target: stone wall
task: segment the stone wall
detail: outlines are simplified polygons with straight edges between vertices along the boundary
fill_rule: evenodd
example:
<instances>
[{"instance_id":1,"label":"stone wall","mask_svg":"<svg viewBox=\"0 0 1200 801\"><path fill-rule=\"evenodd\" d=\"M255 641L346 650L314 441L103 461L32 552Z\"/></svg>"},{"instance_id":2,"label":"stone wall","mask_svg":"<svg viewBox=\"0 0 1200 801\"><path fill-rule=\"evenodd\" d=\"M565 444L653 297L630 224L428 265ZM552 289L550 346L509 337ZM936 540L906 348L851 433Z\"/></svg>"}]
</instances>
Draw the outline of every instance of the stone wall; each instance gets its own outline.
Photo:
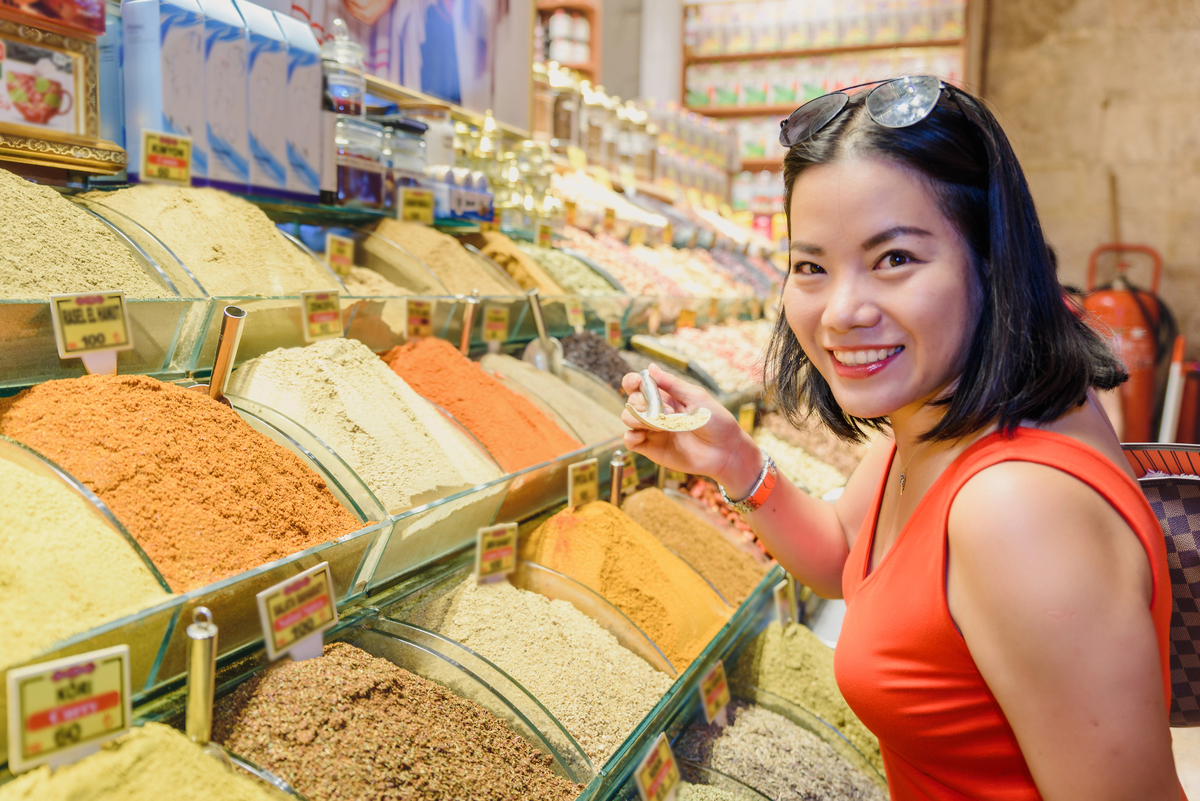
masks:
<instances>
[{"instance_id":1,"label":"stone wall","mask_svg":"<svg viewBox=\"0 0 1200 801\"><path fill-rule=\"evenodd\" d=\"M983 92L1010 137L1027 174L1047 236L1059 255L1061 280L1083 286L1089 253L1099 244L1111 241L1110 171L1117 186L1119 234L1124 241L1152 245L1164 256L1161 292L1188 339L1188 358L1200 358L1200 3L1195 0L990 0ZM1149 272L1134 270L1133 282L1145 287Z\"/></svg>"}]
</instances>

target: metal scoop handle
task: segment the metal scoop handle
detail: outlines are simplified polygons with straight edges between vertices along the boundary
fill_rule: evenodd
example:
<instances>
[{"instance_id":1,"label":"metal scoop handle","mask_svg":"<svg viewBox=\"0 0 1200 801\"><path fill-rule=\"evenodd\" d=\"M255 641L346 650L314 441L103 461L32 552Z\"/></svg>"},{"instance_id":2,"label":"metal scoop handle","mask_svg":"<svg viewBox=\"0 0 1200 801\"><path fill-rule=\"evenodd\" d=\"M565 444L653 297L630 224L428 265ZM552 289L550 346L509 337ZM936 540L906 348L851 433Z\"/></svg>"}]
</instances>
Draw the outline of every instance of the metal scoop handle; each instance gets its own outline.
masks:
<instances>
[{"instance_id":1,"label":"metal scoop handle","mask_svg":"<svg viewBox=\"0 0 1200 801\"><path fill-rule=\"evenodd\" d=\"M648 369L644 369L639 373L641 380L641 390L647 402L647 409L645 416L652 418L658 417L663 414L663 409L661 397L657 384L650 374Z\"/></svg>"},{"instance_id":2,"label":"metal scoop handle","mask_svg":"<svg viewBox=\"0 0 1200 801\"><path fill-rule=\"evenodd\" d=\"M540 300L539 290L535 287L527 291L526 293L531 309L540 342L547 353L551 352L551 346Z\"/></svg>"}]
</instances>

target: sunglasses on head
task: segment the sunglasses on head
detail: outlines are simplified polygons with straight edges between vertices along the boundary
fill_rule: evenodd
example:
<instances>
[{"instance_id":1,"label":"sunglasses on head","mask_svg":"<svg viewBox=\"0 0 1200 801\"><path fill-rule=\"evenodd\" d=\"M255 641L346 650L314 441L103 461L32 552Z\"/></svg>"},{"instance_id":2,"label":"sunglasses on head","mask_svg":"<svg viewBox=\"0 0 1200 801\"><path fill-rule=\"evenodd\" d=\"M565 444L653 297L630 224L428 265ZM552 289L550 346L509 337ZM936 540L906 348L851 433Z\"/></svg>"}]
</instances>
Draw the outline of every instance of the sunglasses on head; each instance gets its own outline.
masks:
<instances>
[{"instance_id":1,"label":"sunglasses on head","mask_svg":"<svg viewBox=\"0 0 1200 801\"><path fill-rule=\"evenodd\" d=\"M946 84L936 77L929 75L917 75L865 83L813 99L800 106L781 122L780 144L788 148L813 136L835 118L849 102L850 90L878 84L867 95L865 103L866 110L871 119L881 126L892 128L908 127L928 117L935 107Z\"/></svg>"}]
</instances>

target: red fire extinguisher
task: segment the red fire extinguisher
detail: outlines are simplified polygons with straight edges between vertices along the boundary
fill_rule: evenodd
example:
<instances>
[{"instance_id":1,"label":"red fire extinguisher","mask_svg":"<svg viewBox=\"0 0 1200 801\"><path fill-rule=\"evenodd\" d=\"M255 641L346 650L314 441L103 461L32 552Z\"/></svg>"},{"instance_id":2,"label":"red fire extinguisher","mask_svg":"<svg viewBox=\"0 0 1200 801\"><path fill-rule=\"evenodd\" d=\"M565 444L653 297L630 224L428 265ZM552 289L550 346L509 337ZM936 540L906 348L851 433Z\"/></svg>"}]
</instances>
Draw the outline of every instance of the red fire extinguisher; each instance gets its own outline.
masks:
<instances>
[{"instance_id":1,"label":"red fire extinguisher","mask_svg":"<svg viewBox=\"0 0 1200 801\"><path fill-rule=\"evenodd\" d=\"M1173 336L1174 322L1165 306L1157 297L1162 265L1161 255L1150 246L1112 243L1099 246L1092 253L1089 259L1084 307L1107 328L1103 333L1112 339L1115 351L1130 374L1130 379L1120 387L1124 421L1124 442L1148 442L1154 440L1153 427L1158 405L1157 367L1167 354L1170 340ZM1131 264L1121 257L1127 254L1143 254L1152 260L1152 275L1149 293L1130 284L1125 274ZM1096 288L1096 270L1101 256L1108 253L1117 254L1116 275L1111 284Z\"/></svg>"}]
</instances>

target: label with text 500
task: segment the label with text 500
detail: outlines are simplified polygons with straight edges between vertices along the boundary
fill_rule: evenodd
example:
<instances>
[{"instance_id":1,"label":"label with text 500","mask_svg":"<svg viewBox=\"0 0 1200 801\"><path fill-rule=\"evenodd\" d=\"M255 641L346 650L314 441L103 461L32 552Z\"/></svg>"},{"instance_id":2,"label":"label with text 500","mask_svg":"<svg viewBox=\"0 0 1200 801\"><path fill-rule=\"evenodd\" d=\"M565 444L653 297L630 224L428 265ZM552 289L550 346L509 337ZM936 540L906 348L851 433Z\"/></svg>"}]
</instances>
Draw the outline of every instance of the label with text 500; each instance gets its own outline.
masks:
<instances>
[{"instance_id":1,"label":"label with text 500","mask_svg":"<svg viewBox=\"0 0 1200 801\"><path fill-rule=\"evenodd\" d=\"M333 626L337 620L336 598L328 563L324 562L259 593L256 597L268 656L272 661L283 655L297 643L306 638Z\"/></svg>"}]
</instances>

